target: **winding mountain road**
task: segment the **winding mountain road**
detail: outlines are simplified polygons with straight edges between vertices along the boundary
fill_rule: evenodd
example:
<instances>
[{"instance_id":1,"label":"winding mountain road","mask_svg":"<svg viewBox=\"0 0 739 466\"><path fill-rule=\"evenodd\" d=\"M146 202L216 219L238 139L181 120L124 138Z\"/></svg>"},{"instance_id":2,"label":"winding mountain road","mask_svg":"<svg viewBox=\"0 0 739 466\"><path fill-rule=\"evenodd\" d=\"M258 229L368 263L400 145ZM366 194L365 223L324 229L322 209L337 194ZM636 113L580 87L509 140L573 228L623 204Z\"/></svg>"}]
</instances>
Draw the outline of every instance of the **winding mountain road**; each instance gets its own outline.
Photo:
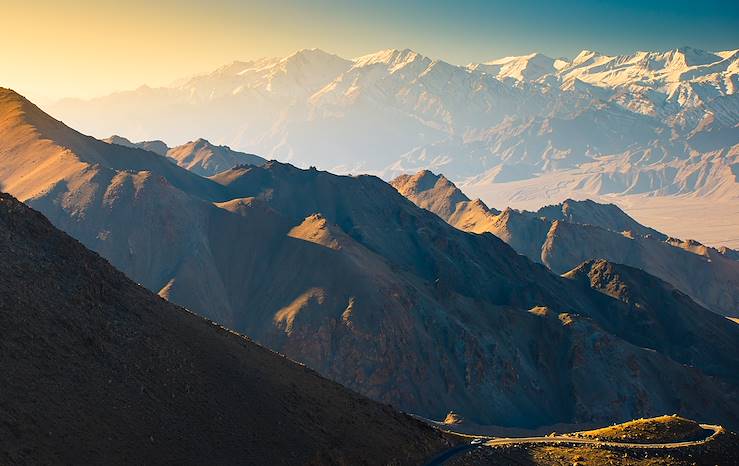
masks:
<instances>
[{"instance_id":1,"label":"winding mountain road","mask_svg":"<svg viewBox=\"0 0 739 466\"><path fill-rule=\"evenodd\" d=\"M426 466L439 466L451 459L475 448L486 446L491 447L507 445L515 445L527 443L542 444L566 444L570 446L581 445L592 445L632 449L669 449L682 448L702 445L711 441L717 436L724 432L724 428L718 425L700 424L701 428L712 432L708 437L699 440L663 443L634 443L610 441L603 441L596 438L591 438L569 435L561 435L546 437L491 438L483 443L459 445L438 455L429 462ZM465 437L484 438L463 434L457 434Z\"/></svg>"}]
</instances>

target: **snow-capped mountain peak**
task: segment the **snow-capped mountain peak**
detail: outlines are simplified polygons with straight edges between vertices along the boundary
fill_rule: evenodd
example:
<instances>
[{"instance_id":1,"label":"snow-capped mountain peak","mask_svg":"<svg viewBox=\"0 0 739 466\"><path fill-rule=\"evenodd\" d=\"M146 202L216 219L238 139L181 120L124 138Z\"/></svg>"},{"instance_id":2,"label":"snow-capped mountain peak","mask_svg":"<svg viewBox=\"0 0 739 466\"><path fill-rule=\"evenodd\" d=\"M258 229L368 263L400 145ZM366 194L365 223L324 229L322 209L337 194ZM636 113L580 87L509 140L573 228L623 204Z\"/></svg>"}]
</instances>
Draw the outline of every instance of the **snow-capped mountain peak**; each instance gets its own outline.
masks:
<instances>
[{"instance_id":1,"label":"snow-capped mountain peak","mask_svg":"<svg viewBox=\"0 0 739 466\"><path fill-rule=\"evenodd\" d=\"M266 93L281 97L293 98L297 96L308 96L329 82L338 74L352 66L351 61L319 49L318 48L300 50L284 58L266 58L250 61L236 61L218 69L212 73L194 77L181 86L194 98L212 100L237 95L253 93Z\"/></svg>"},{"instance_id":2,"label":"snow-capped mountain peak","mask_svg":"<svg viewBox=\"0 0 739 466\"><path fill-rule=\"evenodd\" d=\"M531 53L531 54L519 56L511 56L486 62L481 64L473 64L468 66L469 69L481 71L495 76L499 79L511 78L519 81L528 80L535 80L545 75L553 73L556 71L554 59L540 53Z\"/></svg>"},{"instance_id":3,"label":"snow-capped mountain peak","mask_svg":"<svg viewBox=\"0 0 739 466\"><path fill-rule=\"evenodd\" d=\"M414 63L424 62L431 63L430 59L410 49L386 49L378 52L358 57L354 61L354 68L363 67L380 64L386 66L391 71L399 69Z\"/></svg>"},{"instance_id":4,"label":"snow-capped mountain peak","mask_svg":"<svg viewBox=\"0 0 739 466\"><path fill-rule=\"evenodd\" d=\"M601 54L595 51L583 49L572 61L572 65L581 65L587 63L585 62L593 61L599 58L603 58L607 59L611 57L609 57Z\"/></svg>"},{"instance_id":5,"label":"snow-capped mountain peak","mask_svg":"<svg viewBox=\"0 0 739 466\"><path fill-rule=\"evenodd\" d=\"M739 94L739 50L708 52L687 46L664 51L644 51L612 56L585 49L570 61L533 53L464 66L433 59L410 49L389 49L348 60L317 49L304 49L287 57L236 62L172 88L137 90L71 106L69 101L52 109L56 115L87 131L104 136L119 132L141 140L160 139L180 143L201 135L216 143L271 158L343 172L368 171L388 177L426 167L443 171L452 181L463 181L481 187L472 192L494 205L553 193L579 191L590 195L647 193L658 195L699 193L737 197L736 167L739 162ZM491 198L485 192L498 193L488 185L521 183L509 199Z\"/></svg>"}]
</instances>

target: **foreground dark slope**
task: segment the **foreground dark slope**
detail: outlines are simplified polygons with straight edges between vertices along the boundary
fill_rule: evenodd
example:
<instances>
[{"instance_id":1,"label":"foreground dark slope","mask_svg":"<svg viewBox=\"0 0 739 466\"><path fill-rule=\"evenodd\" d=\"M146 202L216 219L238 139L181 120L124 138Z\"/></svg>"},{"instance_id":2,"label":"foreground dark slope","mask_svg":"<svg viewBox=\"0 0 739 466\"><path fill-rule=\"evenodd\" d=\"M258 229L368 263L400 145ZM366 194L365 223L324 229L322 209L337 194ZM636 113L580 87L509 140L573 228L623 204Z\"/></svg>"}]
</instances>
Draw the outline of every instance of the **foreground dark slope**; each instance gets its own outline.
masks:
<instances>
[{"instance_id":1,"label":"foreground dark slope","mask_svg":"<svg viewBox=\"0 0 739 466\"><path fill-rule=\"evenodd\" d=\"M29 150L15 142L13 131L0 131L0 181L63 229L105 257L133 279L170 300L216 320L306 364L330 378L371 397L426 417L443 418L452 409L474 423L532 427L561 422L609 422L672 412L726 424L737 422L736 369L739 364L739 327L697 306L666 308L655 300L643 312L582 282L563 278L521 256L492 234L473 235L454 228L435 215L414 205L382 180L369 176L347 177L270 162L261 167L237 167L205 181L227 195L228 201L211 203L185 186L175 186L157 166L139 172L79 165L86 155L72 153L61 159L55 151ZM35 188L33 196L21 189L29 179L43 182L37 175L49 160L68 173L61 181ZM6 127L34 127L17 114ZM61 137L74 139L82 136L67 127L57 128ZM650 342L652 334L660 334L659 346ZM46 143L40 138L28 144Z\"/></svg>"},{"instance_id":2,"label":"foreground dark slope","mask_svg":"<svg viewBox=\"0 0 739 466\"><path fill-rule=\"evenodd\" d=\"M167 302L135 284L94 253L55 228L44 217L5 194L0 194L0 332L0 368L5 375L0 397L0 461L4 464L42 463L213 464L355 464L420 463L447 445L439 433L407 416L355 394L270 351Z\"/></svg>"}]
</instances>

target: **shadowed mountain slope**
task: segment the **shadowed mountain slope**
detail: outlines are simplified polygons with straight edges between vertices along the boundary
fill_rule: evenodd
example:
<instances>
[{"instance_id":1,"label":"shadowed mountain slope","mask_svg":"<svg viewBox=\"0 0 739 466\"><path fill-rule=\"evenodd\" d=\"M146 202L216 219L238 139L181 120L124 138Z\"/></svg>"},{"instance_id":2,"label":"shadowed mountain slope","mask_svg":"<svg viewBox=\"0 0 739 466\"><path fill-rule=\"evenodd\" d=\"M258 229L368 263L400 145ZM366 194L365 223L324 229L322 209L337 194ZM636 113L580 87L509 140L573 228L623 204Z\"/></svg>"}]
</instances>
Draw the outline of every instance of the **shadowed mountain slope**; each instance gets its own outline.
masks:
<instances>
[{"instance_id":1,"label":"shadowed mountain slope","mask_svg":"<svg viewBox=\"0 0 739 466\"><path fill-rule=\"evenodd\" d=\"M665 280L713 311L724 315L733 316L739 315L739 262L719 253L712 249L703 254L698 254L693 251L651 238L625 235L588 225L581 225L554 220L541 247L541 261L556 272L563 273L582 261L597 258L605 258L611 261L637 267Z\"/></svg>"},{"instance_id":2,"label":"shadowed mountain slope","mask_svg":"<svg viewBox=\"0 0 739 466\"><path fill-rule=\"evenodd\" d=\"M493 397L474 387L501 369L494 366L503 348L529 348L532 352L510 354L502 359L515 362L510 375L519 379L517 396L498 382L493 389L528 405L526 383L520 381L528 376L526 366L541 358L544 347L529 340L547 334L550 347L568 348L572 345L582 351L582 339L590 332L616 335L642 348L653 330L646 314L634 313L629 307L587 292L584 286L572 286L524 259L491 235L470 235L451 229L436 216L420 213L378 178L363 176L349 179L314 170L304 171L272 161L262 167L238 167L214 177L236 195L258 199L292 220L288 223L301 223L301 237L322 237L321 244L335 244L330 248L340 253L330 261L335 264L342 253L354 257L360 249L364 257L355 264L376 264L358 272L369 276L367 288L343 271L337 272L357 289L379 290L373 299L354 299L349 293L332 305L327 298L332 292L303 295L288 308L297 317L290 328L287 349L299 341L301 346L291 355L316 351L316 332L308 331L301 335L295 324L304 312L306 320L316 318L320 308L336 310L322 315L325 322L309 324L326 328L317 335L331 335L332 319L340 319L353 332L363 328L350 322L368 312L366 338L379 330L384 346L388 331L383 324L374 330L377 321L397 320L400 315L428 324L416 328L417 343L401 333L408 347L422 347L425 340L433 340L435 349L453 333L464 342L466 367L465 388L503 413L511 409L497 394ZM731 339L739 335L729 323L694 304L668 309L655 300L649 306L650 312L696 313L683 327L669 327L670 322L658 321L655 327L669 335L668 340L692 334L691 344L697 351L689 356L660 342L658 352L680 361L699 361L704 351L714 353L709 335L716 331L727 336L720 345L735 346ZM545 378L550 387L549 399L567 400L566 390L578 391L568 384L566 388L553 380L556 373L577 377L570 361L548 361L536 367L547 368ZM613 365L621 358L639 358L627 347L609 338ZM713 374L731 378L736 361L732 355L718 364L724 368ZM342 352L343 340L326 340L318 347ZM560 417L565 414L547 403L538 413L528 412L527 416L540 417L543 411L555 409ZM605 363L590 354L586 365L592 370ZM499 414L499 422L513 423L527 422L519 418L504 418ZM320 223L310 219L311 212L322 212ZM517 309L538 309L538 305L547 306L545 311L522 312ZM446 374L437 383L430 377L428 386L445 383ZM565 320L550 318L570 310ZM377 303L369 309L362 309L361 302ZM355 346L350 349L351 360L358 357ZM400 307L387 297L401 297ZM320 367L326 362L316 359L309 362ZM620 387L629 376L624 375L615 385ZM503 319L502 328L496 328L496 319ZM309 259L316 269L322 261ZM384 285L376 277L389 277ZM505 378L505 370L492 377ZM392 360L388 365L409 363ZM294 276L311 275L306 270ZM444 351L457 352L453 345ZM401 330L396 323L392 334ZM327 272L320 273L324 284ZM511 326L518 328L512 337ZM401 403L416 403L411 398ZM441 351L441 362L447 358Z\"/></svg>"},{"instance_id":3,"label":"shadowed mountain slope","mask_svg":"<svg viewBox=\"0 0 739 466\"><path fill-rule=\"evenodd\" d=\"M645 347L672 354L674 359L685 361L693 359L698 355L689 356L686 352L697 351L709 351L710 346L733 346L729 339L737 338L734 332L723 332L725 318L706 311L684 294L671 285L639 269L598 259L584 262L571 271L564 274L565 278L585 283L597 291L626 303L629 308L628 314L641 316L634 320L627 316L620 322L624 327L641 326L643 339L639 344ZM723 375L736 380L736 362L733 356L714 354L714 369L708 369L709 373L721 367L730 368ZM695 331L698 327L715 336L708 340L698 341L702 338ZM682 339L685 344L681 346L673 346L671 342L676 337ZM673 309L682 309L679 313L672 312Z\"/></svg>"},{"instance_id":4,"label":"shadowed mountain slope","mask_svg":"<svg viewBox=\"0 0 739 466\"><path fill-rule=\"evenodd\" d=\"M536 212L518 211L508 208L502 212L480 207L476 222L468 222L453 214L459 209L467 209L469 203L461 192L443 177L423 171L412 177L404 176L390 182L401 193L420 206L429 209L459 229L474 232L490 232L502 239L520 253L558 273L566 272L584 261L602 258L642 269L672 284L701 304L718 313L731 316L739 314L739 263L734 258L735 251L714 249L693 241L681 241L638 223L615 205L584 201L567 200L560 204L543 207ZM422 182L422 178L444 180L436 183Z\"/></svg>"},{"instance_id":5,"label":"shadowed mountain slope","mask_svg":"<svg viewBox=\"0 0 739 466\"><path fill-rule=\"evenodd\" d=\"M701 320L700 315L716 316L699 307L659 308L637 313L626 303L592 289L588 283L563 278L522 256L492 234L470 234L454 228L435 215L413 204L376 176L346 177L315 170L303 170L273 161L260 166L236 166L203 182L216 183L226 198L213 204L168 181L166 173L155 171L116 171L110 179L92 177L27 200L56 224L105 257L138 282L174 302L223 323L361 393L425 417L442 418L451 409L476 423L531 427L555 423L624 419L670 412L728 423L737 422L735 369L739 363L739 328L727 320ZM698 315L682 328L670 327L650 315L671 312L679 322L687 312ZM28 161L0 182L12 182L37 170L37 163ZM644 345L651 333L663 335L658 345Z\"/></svg>"},{"instance_id":6,"label":"shadowed mountain slope","mask_svg":"<svg viewBox=\"0 0 739 466\"><path fill-rule=\"evenodd\" d=\"M44 217L5 194L0 194L0 273L5 277L0 286L1 365L4 373L14 374L3 383L0 419L0 459L7 464L73 462L99 463L264 464L386 464L392 462L419 464L446 445L439 433L413 419L353 393L299 365L217 325L162 300L131 281L81 244L54 228Z\"/></svg>"}]
</instances>

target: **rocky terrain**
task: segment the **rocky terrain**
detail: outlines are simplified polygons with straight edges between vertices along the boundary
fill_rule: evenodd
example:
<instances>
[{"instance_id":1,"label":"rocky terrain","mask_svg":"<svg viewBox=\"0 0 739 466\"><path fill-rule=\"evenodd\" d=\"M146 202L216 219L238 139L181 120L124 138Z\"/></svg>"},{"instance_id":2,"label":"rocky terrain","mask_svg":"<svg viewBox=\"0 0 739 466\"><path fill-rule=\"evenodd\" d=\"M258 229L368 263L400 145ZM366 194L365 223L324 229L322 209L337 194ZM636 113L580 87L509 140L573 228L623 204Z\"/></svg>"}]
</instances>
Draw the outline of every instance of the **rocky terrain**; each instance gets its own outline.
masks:
<instances>
[{"instance_id":1,"label":"rocky terrain","mask_svg":"<svg viewBox=\"0 0 739 466\"><path fill-rule=\"evenodd\" d=\"M436 175L428 171L422 171L413 176L405 175L397 178L390 183L401 193L418 205L435 213L457 228L476 233L491 232L511 245L517 252L545 265L558 274L567 272L584 261L601 258L639 268L664 280L706 307L718 313L729 316L739 316L739 263L736 259L736 251L726 248L716 249L691 240L682 241L640 224L614 205L599 204L592 201L579 201L567 200L560 204L543 207L535 212L520 211L507 208L502 212L488 208L479 200L472 201L442 175Z\"/></svg>"},{"instance_id":2,"label":"rocky terrain","mask_svg":"<svg viewBox=\"0 0 739 466\"><path fill-rule=\"evenodd\" d=\"M279 162L234 167L210 178L201 178L149 151L108 144L86 137L58 122L12 91L0 93L0 182L5 189L42 212L55 224L107 259L134 280L171 301L232 328L369 397L428 418L441 419L452 409L473 423L529 427L565 422L608 422L671 412L729 425L739 424L736 371L739 352L739 326L700 306L660 280L611 263L588 264L563 278L522 256L494 235L462 232L401 196L392 186L373 176L339 176L315 169L303 170Z\"/></svg>"},{"instance_id":3,"label":"rocky terrain","mask_svg":"<svg viewBox=\"0 0 739 466\"><path fill-rule=\"evenodd\" d=\"M411 418L318 376L315 372L222 327L163 300L125 277L106 261L51 225L44 217L6 194L0 194L0 330L0 367L5 375L0 396L0 461L5 464L51 464L58 463L113 464L177 463L193 464L419 464L450 445L440 433Z\"/></svg>"}]
</instances>

